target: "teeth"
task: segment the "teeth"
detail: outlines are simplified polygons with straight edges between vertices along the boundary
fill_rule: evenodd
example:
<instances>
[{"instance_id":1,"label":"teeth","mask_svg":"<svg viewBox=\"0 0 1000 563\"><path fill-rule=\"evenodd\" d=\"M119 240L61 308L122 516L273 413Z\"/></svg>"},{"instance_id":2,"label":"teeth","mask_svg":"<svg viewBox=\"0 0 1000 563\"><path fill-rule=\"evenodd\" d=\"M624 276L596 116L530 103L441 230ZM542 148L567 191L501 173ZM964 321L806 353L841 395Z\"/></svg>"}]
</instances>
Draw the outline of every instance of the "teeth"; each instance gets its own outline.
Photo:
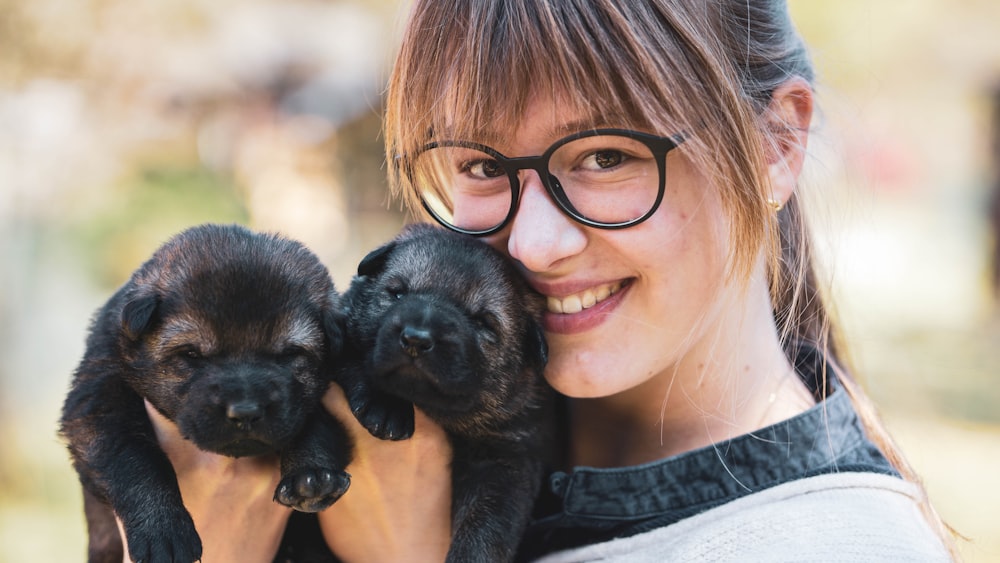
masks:
<instances>
[{"instance_id":1,"label":"teeth","mask_svg":"<svg viewBox=\"0 0 1000 563\"><path fill-rule=\"evenodd\" d=\"M609 285L602 286L598 288L595 297L595 302L603 301L605 299L615 292L620 288L620 284L616 284L613 288Z\"/></svg>"},{"instance_id":2,"label":"teeth","mask_svg":"<svg viewBox=\"0 0 1000 563\"><path fill-rule=\"evenodd\" d=\"M547 297L547 307L549 312L556 313L563 313L562 302L557 299L553 297Z\"/></svg>"},{"instance_id":3,"label":"teeth","mask_svg":"<svg viewBox=\"0 0 1000 563\"><path fill-rule=\"evenodd\" d=\"M579 296L579 295L567 296L562 301L562 313L569 314L577 313L583 310L583 305Z\"/></svg>"},{"instance_id":4,"label":"teeth","mask_svg":"<svg viewBox=\"0 0 1000 563\"><path fill-rule=\"evenodd\" d=\"M621 287L621 282L613 283L586 290L580 293L561 298L549 297L547 299L548 311L553 313L574 314L591 307L604 300L618 291Z\"/></svg>"}]
</instances>

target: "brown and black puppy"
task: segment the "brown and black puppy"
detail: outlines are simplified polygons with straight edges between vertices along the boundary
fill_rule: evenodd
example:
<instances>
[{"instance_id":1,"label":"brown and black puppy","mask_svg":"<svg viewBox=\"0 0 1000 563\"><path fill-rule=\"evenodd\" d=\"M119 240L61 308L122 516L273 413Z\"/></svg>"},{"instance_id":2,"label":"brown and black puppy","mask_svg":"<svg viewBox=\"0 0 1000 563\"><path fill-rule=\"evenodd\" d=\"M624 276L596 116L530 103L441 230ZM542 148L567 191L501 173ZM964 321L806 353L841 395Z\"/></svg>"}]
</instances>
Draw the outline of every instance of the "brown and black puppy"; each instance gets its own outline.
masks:
<instances>
[{"instance_id":1,"label":"brown and black puppy","mask_svg":"<svg viewBox=\"0 0 1000 563\"><path fill-rule=\"evenodd\" d=\"M413 405L440 424L450 437L453 449L453 540L447 560L451 562L499 562L513 560L545 471L544 458L551 450L553 392L542 377L548 354L540 321L544 303L505 258L481 241L427 225L414 225L388 244L373 251L360 263L357 275L343 297L346 315L345 348L337 377L358 420L376 437L401 440L413 434Z\"/></svg>"},{"instance_id":2,"label":"brown and black puppy","mask_svg":"<svg viewBox=\"0 0 1000 563\"><path fill-rule=\"evenodd\" d=\"M238 226L203 225L180 233L155 252L97 313L92 323L86 349L64 404L60 429L82 483L90 537L89 561L122 561L123 551L113 515L122 519L129 555L136 562L191 562L201 559L201 541L182 501L173 467L159 446L143 400L177 425L183 436L204 451L235 457L279 453L282 476L274 500L301 511L315 512L332 504L349 487L349 477L343 470L350 458L350 444L341 426L319 405L328 386L330 367L342 344L335 290L326 268L302 244L277 236L256 233Z\"/></svg>"}]
</instances>

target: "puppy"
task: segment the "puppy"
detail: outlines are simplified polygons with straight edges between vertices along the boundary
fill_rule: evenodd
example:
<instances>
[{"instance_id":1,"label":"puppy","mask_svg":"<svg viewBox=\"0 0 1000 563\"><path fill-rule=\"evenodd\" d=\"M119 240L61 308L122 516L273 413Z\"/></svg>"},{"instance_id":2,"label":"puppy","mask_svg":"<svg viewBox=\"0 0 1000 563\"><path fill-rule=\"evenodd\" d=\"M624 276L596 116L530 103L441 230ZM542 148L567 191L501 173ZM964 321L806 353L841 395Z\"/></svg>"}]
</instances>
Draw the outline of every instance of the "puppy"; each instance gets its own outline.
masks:
<instances>
[{"instance_id":1,"label":"puppy","mask_svg":"<svg viewBox=\"0 0 1000 563\"><path fill-rule=\"evenodd\" d=\"M510 262L481 241L427 225L414 225L361 260L357 275L343 297L346 318L345 349L337 377L358 420L375 436L386 439L405 439L413 433L413 405L419 408L446 430L453 448L452 542L447 562L512 561L543 478L545 453L552 450L552 392L541 377L548 353L539 319L544 307L543 298L529 288Z\"/></svg>"},{"instance_id":2,"label":"puppy","mask_svg":"<svg viewBox=\"0 0 1000 563\"><path fill-rule=\"evenodd\" d=\"M144 401L178 426L183 436L204 451L235 457L279 453L282 478L275 493L275 501L301 511L314 512L330 506L349 486L349 475L343 471L350 459L350 445L346 433L319 404L328 384L329 365L342 348L335 289L326 268L302 244L273 235L258 234L238 226L202 225L180 233L155 252L94 316L83 358L76 371L63 408L60 427L82 485L89 532L90 562L122 562L123 552L114 516L122 520L129 554L134 562L191 562L199 560L203 549L191 517L184 507L173 468L158 444Z\"/></svg>"}]
</instances>

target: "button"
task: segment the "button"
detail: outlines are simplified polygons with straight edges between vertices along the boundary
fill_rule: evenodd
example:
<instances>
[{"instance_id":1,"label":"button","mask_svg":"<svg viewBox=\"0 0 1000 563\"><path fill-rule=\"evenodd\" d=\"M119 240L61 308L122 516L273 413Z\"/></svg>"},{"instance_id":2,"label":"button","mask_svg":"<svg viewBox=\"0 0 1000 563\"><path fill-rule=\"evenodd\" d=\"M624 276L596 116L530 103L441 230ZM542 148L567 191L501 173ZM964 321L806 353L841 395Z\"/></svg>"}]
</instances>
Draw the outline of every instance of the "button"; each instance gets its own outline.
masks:
<instances>
[{"instance_id":1,"label":"button","mask_svg":"<svg viewBox=\"0 0 1000 563\"><path fill-rule=\"evenodd\" d=\"M555 495L562 496L565 492L569 483L569 476L563 472L555 472L550 477L550 489Z\"/></svg>"}]
</instances>

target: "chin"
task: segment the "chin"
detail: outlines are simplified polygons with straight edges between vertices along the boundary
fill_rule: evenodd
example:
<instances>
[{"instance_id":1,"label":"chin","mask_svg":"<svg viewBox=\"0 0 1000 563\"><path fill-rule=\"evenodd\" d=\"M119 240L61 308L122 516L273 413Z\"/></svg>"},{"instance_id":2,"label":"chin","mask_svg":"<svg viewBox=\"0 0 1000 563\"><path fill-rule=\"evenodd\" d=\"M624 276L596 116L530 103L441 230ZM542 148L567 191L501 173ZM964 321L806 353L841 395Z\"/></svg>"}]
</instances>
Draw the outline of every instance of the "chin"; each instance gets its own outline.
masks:
<instances>
[{"instance_id":1,"label":"chin","mask_svg":"<svg viewBox=\"0 0 1000 563\"><path fill-rule=\"evenodd\" d=\"M568 397L582 399L599 398L611 395L622 390L609 381L599 377L592 377L587 373L579 369L570 369L564 370L552 369L550 364L550 368L546 368L545 377L550 386L563 395Z\"/></svg>"},{"instance_id":2,"label":"chin","mask_svg":"<svg viewBox=\"0 0 1000 563\"><path fill-rule=\"evenodd\" d=\"M548 384L563 395L573 398L584 399L594 399L613 396L637 388L653 378L650 374L656 373L656 367L648 364L637 364L626 355L605 353L604 355L567 354L563 355L555 354L551 356L544 374ZM648 374L644 377L637 377L637 374Z\"/></svg>"}]
</instances>

